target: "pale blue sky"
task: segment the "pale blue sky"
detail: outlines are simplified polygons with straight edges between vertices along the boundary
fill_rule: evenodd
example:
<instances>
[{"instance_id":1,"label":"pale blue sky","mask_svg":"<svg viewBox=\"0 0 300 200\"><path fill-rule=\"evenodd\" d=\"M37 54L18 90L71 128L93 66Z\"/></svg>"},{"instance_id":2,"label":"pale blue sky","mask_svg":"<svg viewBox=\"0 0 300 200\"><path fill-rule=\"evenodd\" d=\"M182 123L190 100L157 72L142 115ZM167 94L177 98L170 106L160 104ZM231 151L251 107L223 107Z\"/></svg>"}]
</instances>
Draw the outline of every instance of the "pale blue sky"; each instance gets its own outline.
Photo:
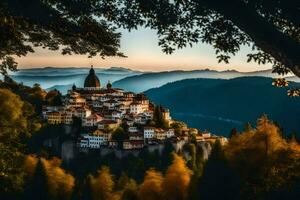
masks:
<instances>
[{"instance_id":1,"label":"pale blue sky","mask_svg":"<svg viewBox=\"0 0 300 200\"><path fill-rule=\"evenodd\" d=\"M61 56L59 51L55 52L38 48L34 54L29 54L25 57L17 58L20 68L44 67L48 66L61 67L86 67L93 63L95 67L107 67L116 66L147 71L184 70L201 69L207 68L219 70L235 69L241 71L253 71L267 69L271 66L264 66L253 63L246 63L246 55L252 50L247 47L243 47L240 53L232 58L229 64L222 63L218 63L212 47L205 44L196 44L193 48L188 47L183 49L177 50L171 55L167 55L163 53L158 45L158 39L155 30L151 30L142 28L144 29L135 30L130 32L122 30L121 51L126 54L129 58L107 58L103 60L99 56L88 60L87 56L76 55L68 56Z\"/></svg>"}]
</instances>

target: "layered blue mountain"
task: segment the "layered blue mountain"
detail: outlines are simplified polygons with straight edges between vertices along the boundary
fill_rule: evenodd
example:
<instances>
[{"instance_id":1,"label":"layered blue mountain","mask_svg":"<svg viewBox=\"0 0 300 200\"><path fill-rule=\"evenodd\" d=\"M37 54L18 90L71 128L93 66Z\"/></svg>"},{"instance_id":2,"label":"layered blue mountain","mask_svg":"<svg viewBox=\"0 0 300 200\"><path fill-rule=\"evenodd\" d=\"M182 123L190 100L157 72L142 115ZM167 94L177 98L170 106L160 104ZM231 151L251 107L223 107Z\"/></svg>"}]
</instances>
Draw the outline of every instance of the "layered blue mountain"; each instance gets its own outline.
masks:
<instances>
[{"instance_id":1,"label":"layered blue mountain","mask_svg":"<svg viewBox=\"0 0 300 200\"><path fill-rule=\"evenodd\" d=\"M66 93L68 89L70 89L73 84L75 84L78 86L82 86L85 78L89 71L89 68L77 68L73 67L65 68L45 67L47 68L22 69L16 72L10 73L10 75L16 82L21 82L25 85L31 86L36 83L40 84L42 88L47 89L59 89L62 93ZM112 67L107 69L99 68L95 68L97 76L101 79L101 82L104 86L109 81L113 82L114 81L122 79L126 77L141 74L141 72L119 67Z\"/></svg>"},{"instance_id":2,"label":"layered blue mountain","mask_svg":"<svg viewBox=\"0 0 300 200\"><path fill-rule=\"evenodd\" d=\"M245 76L255 76L276 77L276 74L272 74L270 70L258 71L256 72L244 73L233 70L221 71L210 70L208 69L204 70L182 71L178 70L176 71L154 72L142 72L120 67L112 67L107 69L101 68L95 68L96 74L100 78L102 85L106 85L109 79L114 85L116 87L135 92L141 92L153 88L161 86L168 83L180 80L192 78L216 78L227 79ZM45 89L49 90L54 89L59 89L64 95L70 87L74 84L80 87L83 85L84 78L88 73L89 68L77 68L73 67L65 68L45 67L47 68L23 69L10 74L13 79L26 85L31 86L36 83L38 83Z\"/></svg>"},{"instance_id":3,"label":"layered blue mountain","mask_svg":"<svg viewBox=\"0 0 300 200\"><path fill-rule=\"evenodd\" d=\"M159 87L165 84L176 81L181 80L193 78L209 78L226 79L230 79L238 77L249 76L254 76L273 77L279 77L270 70L251 72L246 73L240 72L233 70L222 71L218 71L206 69L206 70L181 71L174 71L158 72L139 74L141 75L130 76L120 80L114 82L114 86L127 90L135 92L142 92L152 88Z\"/></svg>"},{"instance_id":4,"label":"layered blue mountain","mask_svg":"<svg viewBox=\"0 0 300 200\"><path fill-rule=\"evenodd\" d=\"M167 84L158 88L151 89L145 92L148 97L157 104L161 104L169 108L173 118L184 121L190 126L198 128L202 130L206 129L214 133L227 136L232 128L237 128L241 131L247 122L254 124L259 117L264 114L268 115L270 119L278 123L282 128L285 134L296 132L300 135L300 103L299 98L292 98L287 96L287 88L279 88L272 86L272 79L261 77L242 77L227 80L223 79L191 79L179 81ZM289 87L296 87L300 88L300 83L291 82Z\"/></svg>"}]
</instances>

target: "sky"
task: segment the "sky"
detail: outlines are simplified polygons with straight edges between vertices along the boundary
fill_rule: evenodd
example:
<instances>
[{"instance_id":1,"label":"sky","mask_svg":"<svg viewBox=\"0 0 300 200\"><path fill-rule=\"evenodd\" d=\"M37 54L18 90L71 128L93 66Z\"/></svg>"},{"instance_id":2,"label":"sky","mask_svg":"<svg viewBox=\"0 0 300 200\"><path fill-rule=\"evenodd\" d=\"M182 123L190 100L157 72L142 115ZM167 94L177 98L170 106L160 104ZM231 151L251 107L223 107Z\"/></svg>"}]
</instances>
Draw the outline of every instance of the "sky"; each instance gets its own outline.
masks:
<instances>
[{"instance_id":1,"label":"sky","mask_svg":"<svg viewBox=\"0 0 300 200\"><path fill-rule=\"evenodd\" d=\"M92 64L96 67L100 68L119 67L124 67L136 70L147 71L160 71L179 70L210 69L223 71L223 70L254 71L268 69L272 67L268 65L259 65L253 62L249 63L246 62L247 58L246 55L251 51L250 47L243 47L237 55L232 57L229 64L222 63L218 63L216 58L215 51L210 45L200 43L193 46L177 50L172 55L166 55L158 45L158 38L155 30L152 30L143 28L129 32L125 30L121 30L122 35L121 40L121 50L128 58L108 57L104 59L98 56L94 57L91 59L84 55L72 55L64 56L60 54L60 51L51 51L40 48L36 48L34 53L29 53L26 57L16 58L20 69L25 68L50 67L87 67Z\"/></svg>"}]
</instances>

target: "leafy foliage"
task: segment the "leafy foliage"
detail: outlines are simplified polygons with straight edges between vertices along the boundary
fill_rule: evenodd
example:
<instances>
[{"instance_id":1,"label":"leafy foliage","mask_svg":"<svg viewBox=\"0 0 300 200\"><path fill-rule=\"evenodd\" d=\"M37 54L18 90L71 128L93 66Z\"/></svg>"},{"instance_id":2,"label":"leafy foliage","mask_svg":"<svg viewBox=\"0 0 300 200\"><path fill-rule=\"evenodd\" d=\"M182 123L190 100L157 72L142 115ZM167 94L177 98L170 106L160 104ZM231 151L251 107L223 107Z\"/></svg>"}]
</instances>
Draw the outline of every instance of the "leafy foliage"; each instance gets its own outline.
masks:
<instances>
[{"instance_id":1,"label":"leafy foliage","mask_svg":"<svg viewBox=\"0 0 300 200\"><path fill-rule=\"evenodd\" d=\"M300 179L299 162L300 164L300 145L295 140L287 141L283 138L279 128L265 116L262 116L257 122L256 129L247 130L242 133L232 137L225 149L225 154L230 163L246 183L244 190L246 196L250 198L254 195L259 195L292 186L299 183Z\"/></svg>"},{"instance_id":2,"label":"leafy foliage","mask_svg":"<svg viewBox=\"0 0 300 200\"><path fill-rule=\"evenodd\" d=\"M16 64L11 55L20 56L24 56L29 52L34 52L33 48L38 46L52 50L57 50L61 49L62 54L87 54L91 57L96 55L105 56L124 56L118 50L120 43L120 34L116 32L116 27L102 18L99 10L95 10L99 2L95 1L75 1L69 2L52 0L48 1L36 0L25 1L19 0L5 0L0 2L0 30L1 34L0 49L0 59L2 63L0 67L2 74L7 74L8 69L14 71L16 70Z\"/></svg>"},{"instance_id":3,"label":"leafy foliage","mask_svg":"<svg viewBox=\"0 0 300 200\"><path fill-rule=\"evenodd\" d=\"M17 190L22 190L22 187L24 179L24 172L22 164L24 159L24 144L26 140L30 135L38 130L42 126L36 118L33 107L28 103L21 100L19 96L6 89L0 89L0 157L0 181L2 186L0 193L3 194L11 192Z\"/></svg>"}]
</instances>

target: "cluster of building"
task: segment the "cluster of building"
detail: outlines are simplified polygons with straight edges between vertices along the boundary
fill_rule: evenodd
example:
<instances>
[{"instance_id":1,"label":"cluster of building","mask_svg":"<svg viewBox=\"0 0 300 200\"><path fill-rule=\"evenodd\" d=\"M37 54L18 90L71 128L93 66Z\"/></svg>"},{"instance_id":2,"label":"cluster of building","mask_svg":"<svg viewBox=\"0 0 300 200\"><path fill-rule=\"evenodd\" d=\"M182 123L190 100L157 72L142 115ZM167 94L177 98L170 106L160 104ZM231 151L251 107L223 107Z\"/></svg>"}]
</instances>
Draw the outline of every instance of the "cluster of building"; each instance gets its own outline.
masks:
<instances>
[{"instance_id":1,"label":"cluster of building","mask_svg":"<svg viewBox=\"0 0 300 200\"><path fill-rule=\"evenodd\" d=\"M121 147L124 149L139 149L147 145L163 142L166 140L187 140L187 134L183 132L180 138L176 137L173 129L168 129L157 128L153 125L149 125L149 122L153 120L154 106L144 94L137 94L130 92L126 92L121 89L113 88L109 81L105 87L101 87L100 82L92 66L89 73L85 80L83 88L78 88L74 85L64 98L62 106L46 106L43 110L43 115L49 124L59 124L72 125L77 119L81 124L85 133L78 140L78 147L83 148L98 149L104 146L111 147ZM113 136L115 130L120 127L122 126L126 136L122 141L115 140ZM172 120L168 109L162 108L161 110L162 118L166 123L171 124Z\"/></svg>"}]
</instances>

